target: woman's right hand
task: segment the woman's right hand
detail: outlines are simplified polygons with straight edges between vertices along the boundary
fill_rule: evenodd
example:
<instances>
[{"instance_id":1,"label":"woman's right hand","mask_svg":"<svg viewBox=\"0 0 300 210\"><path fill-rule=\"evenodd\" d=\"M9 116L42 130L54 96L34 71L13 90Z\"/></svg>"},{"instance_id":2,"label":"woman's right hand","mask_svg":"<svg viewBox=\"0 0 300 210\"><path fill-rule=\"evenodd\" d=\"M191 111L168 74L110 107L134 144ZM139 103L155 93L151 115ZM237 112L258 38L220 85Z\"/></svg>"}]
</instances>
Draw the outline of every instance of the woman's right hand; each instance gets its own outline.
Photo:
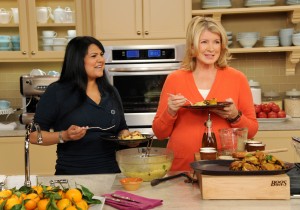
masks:
<instances>
[{"instance_id":1,"label":"woman's right hand","mask_svg":"<svg viewBox=\"0 0 300 210\"><path fill-rule=\"evenodd\" d=\"M86 127L82 127L74 125L71 125L68 129L63 132L62 135L64 141L71 141L78 140L84 137L86 133L87 130Z\"/></svg>"},{"instance_id":2,"label":"woman's right hand","mask_svg":"<svg viewBox=\"0 0 300 210\"><path fill-rule=\"evenodd\" d=\"M173 116L175 116L180 107L181 107L186 103L186 99L183 95L179 94L175 95L170 94L168 98L168 112Z\"/></svg>"}]
</instances>

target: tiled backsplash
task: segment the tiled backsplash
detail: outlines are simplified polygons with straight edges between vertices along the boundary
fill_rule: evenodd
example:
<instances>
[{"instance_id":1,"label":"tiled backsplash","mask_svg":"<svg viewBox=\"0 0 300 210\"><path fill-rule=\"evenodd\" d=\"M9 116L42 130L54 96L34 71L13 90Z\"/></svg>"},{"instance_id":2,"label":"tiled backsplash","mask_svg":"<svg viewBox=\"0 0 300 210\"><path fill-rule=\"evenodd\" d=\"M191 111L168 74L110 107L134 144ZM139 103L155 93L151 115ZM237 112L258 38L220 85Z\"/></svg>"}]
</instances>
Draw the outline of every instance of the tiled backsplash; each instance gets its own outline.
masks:
<instances>
[{"instance_id":1,"label":"tiled backsplash","mask_svg":"<svg viewBox=\"0 0 300 210\"><path fill-rule=\"evenodd\" d=\"M285 53L256 53L250 54L232 54L233 58L229 65L245 73L250 81L250 79L260 82L262 90L262 92L273 90L282 93L293 88L300 90L300 62L296 67L296 75L292 76L285 76ZM0 99L5 99L11 101L12 107L17 108L21 107L22 103L19 85L19 79L21 75L29 73L34 68L38 68L47 71L53 70L60 71L61 67L61 62L55 62L53 63L1 63L0 70ZM0 116L0 121L2 120L3 116Z\"/></svg>"}]
</instances>

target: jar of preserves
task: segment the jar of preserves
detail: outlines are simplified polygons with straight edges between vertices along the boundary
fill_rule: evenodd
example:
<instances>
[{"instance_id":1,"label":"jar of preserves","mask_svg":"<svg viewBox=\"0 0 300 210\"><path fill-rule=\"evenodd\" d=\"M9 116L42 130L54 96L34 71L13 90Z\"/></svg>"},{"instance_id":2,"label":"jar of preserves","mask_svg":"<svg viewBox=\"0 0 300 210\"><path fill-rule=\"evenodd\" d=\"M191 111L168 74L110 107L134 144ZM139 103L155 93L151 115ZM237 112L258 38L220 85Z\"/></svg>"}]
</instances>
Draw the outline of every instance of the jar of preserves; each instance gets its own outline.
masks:
<instances>
[{"instance_id":1,"label":"jar of preserves","mask_svg":"<svg viewBox=\"0 0 300 210\"><path fill-rule=\"evenodd\" d=\"M286 96L284 100L284 107L286 114L292 117L300 117L300 91L296 90L297 89L293 89L289 91L286 91Z\"/></svg>"},{"instance_id":2,"label":"jar of preserves","mask_svg":"<svg viewBox=\"0 0 300 210\"><path fill-rule=\"evenodd\" d=\"M263 97L263 103L273 102L279 106L281 110L282 108L283 110L283 105L282 98L278 92L272 91L268 91L270 92L264 92Z\"/></svg>"}]
</instances>

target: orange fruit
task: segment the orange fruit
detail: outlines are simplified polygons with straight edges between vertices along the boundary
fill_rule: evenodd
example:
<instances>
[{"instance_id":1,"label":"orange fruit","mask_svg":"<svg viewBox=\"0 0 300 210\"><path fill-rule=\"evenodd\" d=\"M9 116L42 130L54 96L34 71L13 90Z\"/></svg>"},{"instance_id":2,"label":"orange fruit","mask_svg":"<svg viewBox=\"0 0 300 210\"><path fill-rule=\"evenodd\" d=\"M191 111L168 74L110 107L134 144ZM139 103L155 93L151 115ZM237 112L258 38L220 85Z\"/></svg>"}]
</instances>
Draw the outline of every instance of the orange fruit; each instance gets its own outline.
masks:
<instances>
[{"instance_id":1,"label":"orange fruit","mask_svg":"<svg viewBox=\"0 0 300 210\"><path fill-rule=\"evenodd\" d=\"M86 201L83 199L80 201L75 203L75 205L77 208L81 208L81 210L87 210L88 209L88 205Z\"/></svg>"},{"instance_id":2,"label":"orange fruit","mask_svg":"<svg viewBox=\"0 0 300 210\"><path fill-rule=\"evenodd\" d=\"M80 201L82 200L82 196L81 192L77 189L76 188L72 188L70 189L66 192L65 197L72 201L72 202L76 202L75 203Z\"/></svg>"},{"instance_id":3,"label":"orange fruit","mask_svg":"<svg viewBox=\"0 0 300 210\"><path fill-rule=\"evenodd\" d=\"M28 199L30 200L25 200L25 205L24 205L26 209L27 210L32 210L36 208L37 206L37 202L36 202L33 200Z\"/></svg>"},{"instance_id":4,"label":"orange fruit","mask_svg":"<svg viewBox=\"0 0 300 210\"><path fill-rule=\"evenodd\" d=\"M63 210L72 205L71 201L69 199L65 198L62 199L57 202L57 206L59 210Z\"/></svg>"},{"instance_id":5,"label":"orange fruit","mask_svg":"<svg viewBox=\"0 0 300 210\"><path fill-rule=\"evenodd\" d=\"M58 192L58 193L61 197L62 199L65 198L65 192L64 191L60 189Z\"/></svg>"},{"instance_id":6,"label":"orange fruit","mask_svg":"<svg viewBox=\"0 0 300 210\"><path fill-rule=\"evenodd\" d=\"M28 199L33 200L37 203L40 199L39 195L35 193L29 193L31 194L27 194L24 199Z\"/></svg>"},{"instance_id":7,"label":"orange fruit","mask_svg":"<svg viewBox=\"0 0 300 210\"><path fill-rule=\"evenodd\" d=\"M65 209L66 210L79 210L74 206L70 206Z\"/></svg>"},{"instance_id":8,"label":"orange fruit","mask_svg":"<svg viewBox=\"0 0 300 210\"><path fill-rule=\"evenodd\" d=\"M41 199L37 204L37 206L38 210L46 210L47 208L47 204L49 203L49 199Z\"/></svg>"},{"instance_id":9,"label":"orange fruit","mask_svg":"<svg viewBox=\"0 0 300 210\"><path fill-rule=\"evenodd\" d=\"M10 210L13 206L17 204L21 204L20 200L16 197L12 197L14 198L8 198L6 203L4 207L5 210Z\"/></svg>"},{"instance_id":10,"label":"orange fruit","mask_svg":"<svg viewBox=\"0 0 300 210\"><path fill-rule=\"evenodd\" d=\"M4 191L0 191L0 198L7 198L11 196L12 195L12 191L10 190L2 190Z\"/></svg>"},{"instance_id":11,"label":"orange fruit","mask_svg":"<svg viewBox=\"0 0 300 210\"><path fill-rule=\"evenodd\" d=\"M33 186L32 189L34 189L36 191L40 198L44 197L43 196L43 189L41 185L36 185L38 186Z\"/></svg>"},{"instance_id":12,"label":"orange fruit","mask_svg":"<svg viewBox=\"0 0 300 210\"><path fill-rule=\"evenodd\" d=\"M12 194L10 198L14 198L17 199L21 204L22 202L24 197L23 194L19 195L19 196L15 194L13 194L13 196Z\"/></svg>"}]
</instances>

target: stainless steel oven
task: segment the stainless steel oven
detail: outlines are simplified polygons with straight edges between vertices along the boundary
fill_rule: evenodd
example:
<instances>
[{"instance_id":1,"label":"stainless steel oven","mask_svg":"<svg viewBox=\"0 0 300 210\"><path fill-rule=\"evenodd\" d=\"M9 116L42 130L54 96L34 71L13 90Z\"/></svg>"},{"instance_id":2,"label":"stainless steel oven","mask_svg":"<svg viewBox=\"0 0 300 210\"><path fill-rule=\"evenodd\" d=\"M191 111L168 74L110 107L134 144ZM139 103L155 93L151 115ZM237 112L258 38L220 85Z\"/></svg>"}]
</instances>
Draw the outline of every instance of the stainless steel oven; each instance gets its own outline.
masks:
<instances>
[{"instance_id":1,"label":"stainless steel oven","mask_svg":"<svg viewBox=\"0 0 300 210\"><path fill-rule=\"evenodd\" d=\"M131 46L109 46L105 48L106 65L105 72L109 82L117 88L120 94L124 108L125 116L128 126L132 129L138 128L138 129L148 133L153 131L151 130L152 124L157 108L161 91L166 78L169 73L179 68L184 54L185 46L183 45L135 45Z\"/></svg>"}]
</instances>

